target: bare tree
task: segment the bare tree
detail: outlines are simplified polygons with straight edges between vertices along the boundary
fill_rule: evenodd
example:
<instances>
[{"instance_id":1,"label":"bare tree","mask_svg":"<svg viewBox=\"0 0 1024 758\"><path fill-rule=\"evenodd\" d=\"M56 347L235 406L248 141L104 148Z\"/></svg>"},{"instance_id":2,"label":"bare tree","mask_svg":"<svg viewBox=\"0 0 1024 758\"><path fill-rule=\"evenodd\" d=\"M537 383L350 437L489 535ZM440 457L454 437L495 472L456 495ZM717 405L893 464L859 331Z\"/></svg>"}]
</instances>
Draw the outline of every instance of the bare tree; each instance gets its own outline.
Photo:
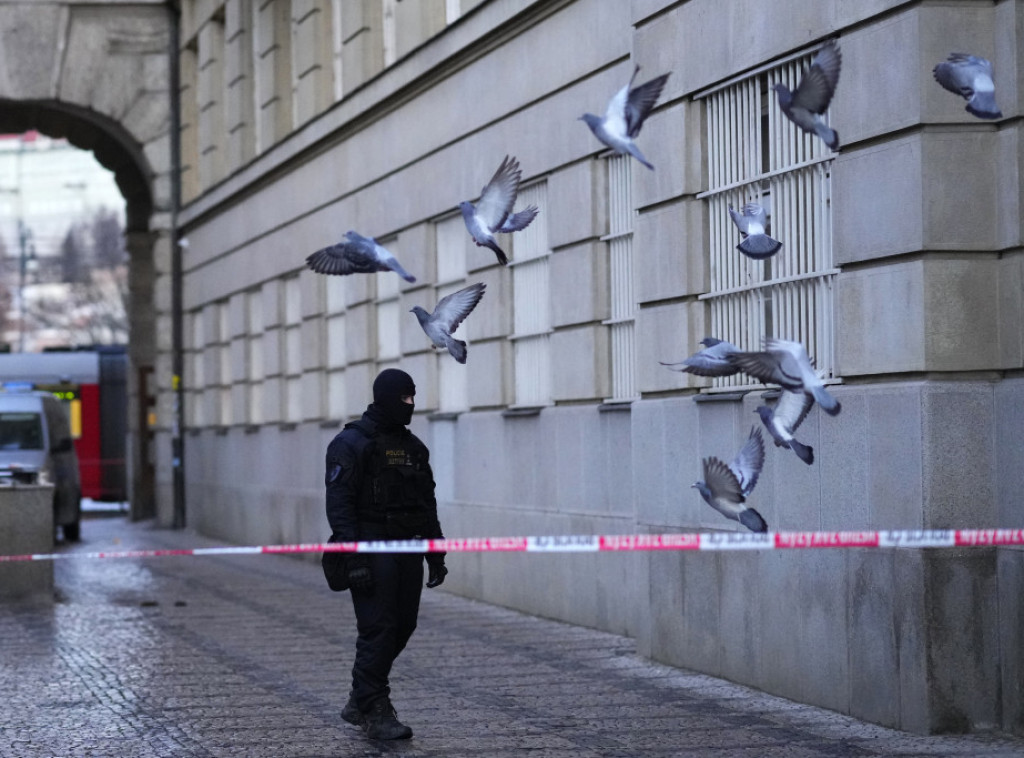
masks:
<instances>
[{"instance_id":1,"label":"bare tree","mask_svg":"<svg viewBox=\"0 0 1024 758\"><path fill-rule=\"evenodd\" d=\"M128 338L127 302L128 294L128 274L122 229L116 213L100 208L89 221L70 227L62 245L61 265L63 285L40 286L36 294L27 305L27 320L33 330L49 332L49 339L59 339L62 343L74 345L97 344L124 344Z\"/></svg>"},{"instance_id":2,"label":"bare tree","mask_svg":"<svg viewBox=\"0 0 1024 758\"><path fill-rule=\"evenodd\" d=\"M93 215L90 228L93 246L93 262L100 268L112 268L126 264L127 258L124 242L124 232L116 212L105 208L101 208Z\"/></svg>"},{"instance_id":3,"label":"bare tree","mask_svg":"<svg viewBox=\"0 0 1024 758\"><path fill-rule=\"evenodd\" d=\"M85 281L88 277L88 271L83 238L83 228L79 225L73 224L66 233L61 245L61 280L66 283L75 284Z\"/></svg>"}]
</instances>

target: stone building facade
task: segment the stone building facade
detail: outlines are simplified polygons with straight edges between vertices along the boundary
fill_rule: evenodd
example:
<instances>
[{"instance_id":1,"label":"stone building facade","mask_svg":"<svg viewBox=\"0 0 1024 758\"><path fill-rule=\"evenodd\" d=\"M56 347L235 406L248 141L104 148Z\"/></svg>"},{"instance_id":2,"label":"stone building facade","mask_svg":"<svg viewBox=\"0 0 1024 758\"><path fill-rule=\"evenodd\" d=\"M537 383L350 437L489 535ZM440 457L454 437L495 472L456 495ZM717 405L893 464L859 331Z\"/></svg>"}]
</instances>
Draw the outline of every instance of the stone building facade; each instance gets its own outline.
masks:
<instances>
[{"instance_id":1,"label":"stone building facade","mask_svg":"<svg viewBox=\"0 0 1024 758\"><path fill-rule=\"evenodd\" d=\"M800 432L817 452L813 467L774 447L751 501L775 529L900 529L1021 525L1022 364L1020 123L1022 3L713 1L443 2L248 2L183 4L183 165L189 428L186 462L190 522L205 532L246 542L324 540L322 454L328 440L369 402L372 377L383 367L402 366L418 381L416 431L431 445L445 530L452 536L663 532L733 528L689 490L706 455L731 459L748 433L765 389L742 378L715 383L666 370L658 361L680 360L710 333L755 349L765 334L803 340L844 406L834 419L813 410ZM850 551L706 555L452 556L448 587L470 596L633 636L647 655L916 732L1023 725L1024 555L1017 549L968 551ZM513 263L501 268L490 251L472 246L456 210L460 200L474 199L506 153L518 157L525 172L519 207L535 201L542 209L531 229L504 240ZM830 116L843 145L835 154L781 120L770 84L794 79L827 38L839 42L844 66ZM638 142L657 170L608 155L577 117L600 112L636 66L643 78L673 72ZM304 269L304 257L350 230L377 237L418 279L410 285L391 274L328 279ZM478 280L487 294L462 329L471 346L466 367L432 351L409 310ZM933 65L961 48L994 62L1003 120L980 122L931 79ZM726 206L764 201L785 249L770 265L742 260Z\"/></svg>"},{"instance_id":2,"label":"stone building facade","mask_svg":"<svg viewBox=\"0 0 1024 758\"><path fill-rule=\"evenodd\" d=\"M323 450L342 423L364 410L376 372L399 365L418 381L416 431L430 445L445 533L454 537L538 534L623 534L734 529L689 489L707 455L731 459L748 434L767 388L741 377L713 382L666 370L710 334L755 349L766 334L803 341L844 408L836 417L813 410L799 432L817 457L812 467L772 446L751 502L776 530L854 530L1021 526L1024 459L1024 331L1020 122L1024 5L1016 0L935 1L585 0L183 0L180 15L181 210L185 483L188 523L207 534L246 543L324 540ZM1024 732L1024 551L987 548L966 550L853 550L710 554L452 555L447 588L466 595L635 637L643 654L881 723L919 732L997 728ZM528 231L502 239L512 263L505 269L466 236L456 207L476 195L507 153L523 164L520 207L534 201L542 211ZM843 70L829 117L842 143L834 154L780 120L771 84L796 79L818 47L831 38L842 48ZM673 72L638 141L656 171L608 154L577 117L600 112L636 66L642 79ZM328 278L304 269L305 256L351 229L378 238L418 279L409 285L392 274ZM488 286L483 300L459 332L470 344L465 367L433 352L409 310L478 280ZM992 59L1004 119L979 122L932 79L932 66L961 49ZM768 265L741 258L726 207L756 199L765 204L784 251ZM157 519L173 524L168 448L158 448ZM158 366L169 338L158 254L155 339ZM173 417L173 394L163 391L161 419Z\"/></svg>"}]
</instances>

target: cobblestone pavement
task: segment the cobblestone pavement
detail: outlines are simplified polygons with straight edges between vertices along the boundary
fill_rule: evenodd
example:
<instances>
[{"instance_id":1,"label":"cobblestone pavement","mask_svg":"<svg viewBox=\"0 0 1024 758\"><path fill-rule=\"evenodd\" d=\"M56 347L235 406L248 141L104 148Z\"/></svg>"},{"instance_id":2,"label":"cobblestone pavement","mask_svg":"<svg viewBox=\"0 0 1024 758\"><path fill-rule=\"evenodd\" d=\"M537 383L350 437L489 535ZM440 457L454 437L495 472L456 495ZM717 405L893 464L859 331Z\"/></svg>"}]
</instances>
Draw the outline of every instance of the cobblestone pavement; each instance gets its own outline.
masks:
<instances>
[{"instance_id":1,"label":"cobblestone pavement","mask_svg":"<svg viewBox=\"0 0 1024 758\"><path fill-rule=\"evenodd\" d=\"M233 756L287 758L322 756L398 756L576 758L599 756L1024 756L1024 741L1001 735L920 737L869 725L828 711L797 704L716 679L643 660L626 638L536 618L436 591L425 591L419 629L393 671L393 699L401 719L415 729L414 739L398 743L373 742L340 719L354 647L354 621L347 595L328 591L317 563L275 555L60 561L56 563L57 602L8 602L0 606L0 755L14 758L44 756ZM198 547L219 544L193 535L107 517L84 523L82 544L60 548L71 551L160 547Z\"/></svg>"}]
</instances>

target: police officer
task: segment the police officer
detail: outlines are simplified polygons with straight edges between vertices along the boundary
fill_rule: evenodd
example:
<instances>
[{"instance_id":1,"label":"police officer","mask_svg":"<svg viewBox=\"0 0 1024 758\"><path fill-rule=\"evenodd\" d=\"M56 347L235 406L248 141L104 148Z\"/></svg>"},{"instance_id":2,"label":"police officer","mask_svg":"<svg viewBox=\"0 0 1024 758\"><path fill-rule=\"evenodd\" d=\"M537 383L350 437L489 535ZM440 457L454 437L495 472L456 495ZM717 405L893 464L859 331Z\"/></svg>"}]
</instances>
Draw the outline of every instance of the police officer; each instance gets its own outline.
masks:
<instances>
[{"instance_id":1,"label":"police officer","mask_svg":"<svg viewBox=\"0 0 1024 758\"><path fill-rule=\"evenodd\" d=\"M326 457L326 511L335 541L430 538L443 538L437 517L432 474L427 446L407 429L414 410L415 383L406 372L388 368L379 374L373 384L373 400L359 420L347 424L328 446ZM346 557L345 569L355 611L358 633L350 696L341 714L348 722L362 727L372 739L404 739L412 736L412 730L400 722L390 700L389 676L393 662L404 648L416 626L426 558L429 571L426 587L438 587L447 575L443 553L359 553Z\"/></svg>"}]
</instances>

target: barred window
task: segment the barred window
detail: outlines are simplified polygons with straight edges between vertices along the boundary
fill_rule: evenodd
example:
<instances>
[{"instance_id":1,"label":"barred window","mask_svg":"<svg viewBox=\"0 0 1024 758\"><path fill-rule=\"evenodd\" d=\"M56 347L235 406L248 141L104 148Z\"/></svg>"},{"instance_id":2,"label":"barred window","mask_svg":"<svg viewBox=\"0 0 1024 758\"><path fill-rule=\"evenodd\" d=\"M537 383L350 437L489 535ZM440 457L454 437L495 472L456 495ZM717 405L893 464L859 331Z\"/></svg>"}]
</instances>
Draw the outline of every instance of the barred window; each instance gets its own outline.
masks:
<instances>
[{"instance_id":1,"label":"barred window","mask_svg":"<svg viewBox=\"0 0 1024 758\"><path fill-rule=\"evenodd\" d=\"M230 347L231 343L230 334L230 312L228 300L222 300L214 304L215 332L215 345L213 349L217 355L217 420L219 425L228 427L232 422L232 387L233 379Z\"/></svg>"},{"instance_id":2,"label":"barred window","mask_svg":"<svg viewBox=\"0 0 1024 758\"><path fill-rule=\"evenodd\" d=\"M188 425L193 428L199 428L205 424L204 400L205 373L203 359L205 344L203 312L200 308L188 314L188 328L186 332L189 336L189 349L186 355L188 370L186 374L189 391L186 400L186 413Z\"/></svg>"},{"instance_id":3,"label":"barred window","mask_svg":"<svg viewBox=\"0 0 1024 758\"><path fill-rule=\"evenodd\" d=\"M377 358L379 362L396 362L401 356L400 326L400 277L392 271L376 272L376 318ZM380 242L381 246L388 247L396 240L392 238Z\"/></svg>"},{"instance_id":4,"label":"barred window","mask_svg":"<svg viewBox=\"0 0 1024 758\"><path fill-rule=\"evenodd\" d=\"M264 367L263 340L264 323L263 314L263 295L261 287L245 293L246 325L246 422L250 424L259 424L263 422L263 389Z\"/></svg>"},{"instance_id":5,"label":"barred window","mask_svg":"<svg viewBox=\"0 0 1024 758\"><path fill-rule=\"evenodd\" d=\"M347 343L346 334L345 278L340 276L321 277L325 290L326 312L325 326L326 360L327 375L326 379L327 411L329 417L335 419L345 418L348 414L345 375Z\"/></svg>"},{"instance_id":6,"label":"barred window","mask_svg":"<svg viewBox=\"0 0 1024 758\"><path fill-rule=\"evenodd\" d=\"M460 213L435 222L434 227L438 285L435 290L435 303L444 297L466 286L467 269L466 248L468 236ZM444 350L437 355L438 367L439 411L452 413L467 410L469 406L466 366L458 363ZM471 319L467 319L456 331L456 338L465 340Z\"/></svg>"},{"instance_id":7,"label":"barred window","mask_svg":"<svg viewBox=\"0 0 1024 758\"><path fill-rule=\"evenodd\" d=\"M509 264L513 274L514 333L510 338L514 344L515 388L515 406L534 407L552 403L550 359L550 341L551 327L549 270L550 250L545 215L541 214L525 229L516 233L513 259ZM531 204L546 209L546 183L539 183L520 190L516 208L524 208Z\"/></svg>"},{"instance_id":8,"label":"barred window","mask_svg":"<svg viewBox=\"0 0 1024 758\"><path fill-rule=\"evenodd\" d=\"M834 376L833 284L836 273L832 255L831 175L834 155L817 136L805 134L784 116L770 87L779 82L794 90L814 53L803 53L702 94L706 103L709 189L699 196L707 201L710 221L710 291L699 297L710 305L710 336L730 341L741 349L758 350L764 335L802 342L826 379ZM769 218L769 233L784 245L776 255L764 261L752 260L735 249L741 237L728 212L729 205L738 210L747 202L762 204ZM712 380L712 390L752 386L746 374Z\"/></svg>"},{"instance_id":9,"label":"barred window","mask_svg":"<svg viewBox=\"0 0 1024 758\"><path fill-rule=\"evenodd\" d=\"M301 298L298 274L283 280L282 294L283 322L282 339L283 399L283 420L287 422L297 422L301 420L302 410L301 384L302 379L301 330Z\"/></svg>"},{"instance_id":10,"label":"barred window","mask_svg":"<svg viewBox=\"0 0 1024 758\"><path fill-rule=\"evenodd\" d=\"M633 283L633 223L634 213L631 186L630 156L612 155L607 158L609 234L603 238L609 245L609 277L611 317L605 323L610 329L612 392L611 402L633 400L638 396L635 377L635 322L637 307Z\"/></svg>"}]
</instances>

